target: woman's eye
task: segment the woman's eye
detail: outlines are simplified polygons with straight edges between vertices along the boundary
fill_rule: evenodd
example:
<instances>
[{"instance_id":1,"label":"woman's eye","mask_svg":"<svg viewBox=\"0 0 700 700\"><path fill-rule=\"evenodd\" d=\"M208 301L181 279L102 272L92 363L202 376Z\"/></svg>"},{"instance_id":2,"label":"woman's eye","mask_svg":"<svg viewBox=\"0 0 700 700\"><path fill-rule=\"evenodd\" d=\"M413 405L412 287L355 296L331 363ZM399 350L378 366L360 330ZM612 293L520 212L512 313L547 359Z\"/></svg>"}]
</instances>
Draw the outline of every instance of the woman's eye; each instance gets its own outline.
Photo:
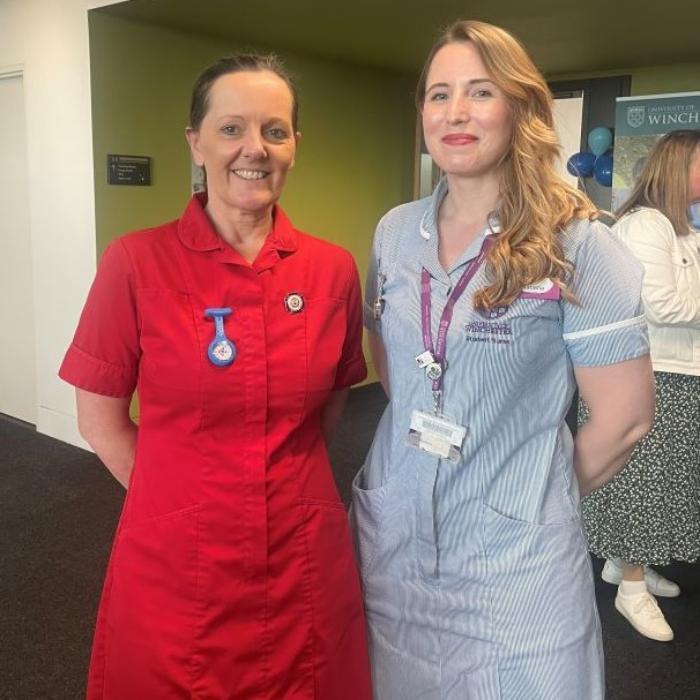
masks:
<instances>
[{"instance_id":1,"label":"woman's eye","mask_svg":"<svg viewBox=\"0 0 700 700\"><path fill-rule=\"evenodd\" d=\"M484 99L492 96L492 92L488 89L484 88L481 88L476 90L472 93L472 97L479 99Z\"/></svg>"},{"instance_id":2,"label":"woman's eye","mask_svg":"<svg viewBox=\"0 0 700 700\"><path fill-rule=\"evenodd\" d=\"M428 99L431 102L435 102L444 101L448 99L447 93L443 92L435 92L431 93Z\"/></svg>"},{"instance_id":3,"label":"woman's eye","mask_svg":"<svg viewBox=\"0 0 700 700\"><path fill-rule=\"evenodd\" d=\"M274 127L267 130L270 137L276 140L281 140L287 138L287 133L285 129L277 127Z\"/></svg>"},{"instance_id":4,"label":"woman's eye","mask_svg":"<svg viewBox=\"0 0 700 700\"><path fill-rule=\"evenodd\" d=\"M237 125L227 125L222 127L221 131L226 135L238 135L240 132L240 127Z\"/></svg>"}]
</instances>

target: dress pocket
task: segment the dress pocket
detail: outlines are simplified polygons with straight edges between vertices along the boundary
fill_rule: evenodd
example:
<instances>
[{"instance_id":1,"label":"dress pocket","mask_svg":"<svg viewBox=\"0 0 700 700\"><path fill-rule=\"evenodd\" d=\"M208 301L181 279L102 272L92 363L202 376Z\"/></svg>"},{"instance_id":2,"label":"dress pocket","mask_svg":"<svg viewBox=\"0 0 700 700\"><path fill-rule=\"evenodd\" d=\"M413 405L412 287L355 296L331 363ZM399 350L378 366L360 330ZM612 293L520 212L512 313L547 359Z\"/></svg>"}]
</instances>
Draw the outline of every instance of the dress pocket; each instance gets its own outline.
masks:
<instances>
[{"instance_id":1,"label":"dress pocket","mask_svg":"<svg viewBox=\"0 0 700 700\"><path fill-rule=\"evenodd\" d=\"M188 697L190 683L189 662L193 649L198 561L198 535L199 505L159 516L119 530L112 566L112 582L106 618L105 657L105 697Z\"/></svg>"},{"instance_id":2,"label":"dress pocket","mask_svg":"<svg viewBox=\"0 0 700 700\"><path fill-rule=\"evenodd\" d=\"M185 293L166 289L139 289L138 294L138 303L141 321L140 338L142 352L141 371L150 382L161 387L188 390L197 390L200 385L201 362L196 324L189 295Z\"/></svg>"},{"instance_id":3,"label":"dress pocket","mask_svg":"<svg viewBox=\"0 0 700 700\"><path fill-rule=\"evenodd\" d=\"M359 564L361 572L365 575L369 573L376 555L381 518L388 489L388 483L373 489L362 489L363 469L360 469L354 479L352 485L352 504L350 510L350 516Z\"/></svg>"},{"instance_id":4,"label":"dress pocket","mask_svg":"<svg viewBox=\"0 0 700 700\"><path fill-rule=\"evenodd\" d=\"M312 499L302 499L304 537L309 559L308 569L311 586L310 603L313 609L314 662L315 680L318 697L340 700L354 700L371 696L366 646L366 632L360 582L354 558L347 517L342 503L325 502Z\"/></svg>"},{"instance_id":5,"label":"dress pocket","mask_svg":"<svg viewBox=\"0 0 700 700\"><path fill-rule=\"evenodd\" d=\"M483 515L485 554L487 561L487 584L489 591L494 640L498 649L502 697L523 697L521 689L529 684L528 698L602 698L602 654L591 567L579 520L553 525L537 525L511 519L484 505ZM545 667L548 673L534 672Z\"/></svg>"}]
</instances>

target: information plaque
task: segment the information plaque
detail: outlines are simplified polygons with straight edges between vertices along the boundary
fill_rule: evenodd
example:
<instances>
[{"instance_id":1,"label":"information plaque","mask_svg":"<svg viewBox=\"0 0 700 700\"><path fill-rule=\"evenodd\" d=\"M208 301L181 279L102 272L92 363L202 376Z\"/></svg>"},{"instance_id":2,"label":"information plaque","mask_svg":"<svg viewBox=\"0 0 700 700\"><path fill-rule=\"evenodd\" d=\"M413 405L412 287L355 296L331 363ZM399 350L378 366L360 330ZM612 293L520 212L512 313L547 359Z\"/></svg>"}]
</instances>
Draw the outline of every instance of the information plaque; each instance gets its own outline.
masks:
<instances>
[{"instance_id":1,"label":"information plaque","mask_svg":"<svg viewBox=\"0 0 700 700\"><path fill-rule=\"evenodd\" d=\"M107 180L109 185L126 185L145 186L151 184L151 179L150 168L151 158L146 156L116 155L112 154L108 154L107 159Z\"/></svg>"}]
</instances>

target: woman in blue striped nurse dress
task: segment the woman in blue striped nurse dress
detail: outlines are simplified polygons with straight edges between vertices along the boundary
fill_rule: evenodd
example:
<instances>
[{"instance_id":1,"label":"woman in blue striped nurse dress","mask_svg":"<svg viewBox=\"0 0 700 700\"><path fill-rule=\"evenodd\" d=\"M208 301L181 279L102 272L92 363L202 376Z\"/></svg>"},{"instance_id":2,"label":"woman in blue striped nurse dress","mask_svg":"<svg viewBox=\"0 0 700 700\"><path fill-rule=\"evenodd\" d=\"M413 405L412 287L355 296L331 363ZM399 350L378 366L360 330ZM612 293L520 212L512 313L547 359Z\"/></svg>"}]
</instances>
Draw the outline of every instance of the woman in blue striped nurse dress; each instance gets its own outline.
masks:
<instances>
[{"instance_id":1,"label":"woman in blue striped nurse dress","mask_svg":"<svg viewBox=\"0 0 700 700\"><path fill-rule=\"evenodd\" d=\"M558 151L548 87L520 44L504 30L478 22L460 22L451 27L432 50L420 80L417 97L427 148L445 175L432 196L391 210L378 224L367 287L366 322L376 368L390 399L363 468L355 479L352 509L368 618L376 700L596 700L604 696L602 648L590 563L580 521L579 497L609 480L622 466L635 443L649 428L653 414L653 382L640 295L641 269L602 223L596 222L591 201L557 177L554 166ZM564 420L577 383L591 410L591 419L573 441Z\"/></svg>"}]
</instances>

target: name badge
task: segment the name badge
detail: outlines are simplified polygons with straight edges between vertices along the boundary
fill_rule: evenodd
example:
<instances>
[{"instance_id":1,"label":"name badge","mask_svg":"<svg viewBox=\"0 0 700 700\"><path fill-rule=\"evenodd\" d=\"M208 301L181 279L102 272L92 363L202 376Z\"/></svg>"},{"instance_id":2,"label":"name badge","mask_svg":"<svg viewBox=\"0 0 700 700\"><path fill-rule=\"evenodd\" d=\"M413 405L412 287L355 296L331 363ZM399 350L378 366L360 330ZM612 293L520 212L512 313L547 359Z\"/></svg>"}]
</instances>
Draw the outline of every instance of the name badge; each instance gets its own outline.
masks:
<instances>
[{"instance_id":1,"label":"name badge","mask_svg":"<svg viewBox=\"0 0 700 700\"><path fill-rule=\"evenodd\" d=\"M411 415L410 427L408 438L409 444L436 457L448 459L452 461L458 461L462 444L468 432L467 428L443 416L438 416L422 411L414 410Z\"/></svg>"},{"instance_id":2,"label":"name badge","mask_svg":"<svg viewBox=\"0 0 700 700\"><path fill-rule=\"evenodd\" d=\"M539 282L525 286L518 298L529 299L559 300L561 296L561 289L549 278L545 278Z\"/></svg>"}]
</instances>

